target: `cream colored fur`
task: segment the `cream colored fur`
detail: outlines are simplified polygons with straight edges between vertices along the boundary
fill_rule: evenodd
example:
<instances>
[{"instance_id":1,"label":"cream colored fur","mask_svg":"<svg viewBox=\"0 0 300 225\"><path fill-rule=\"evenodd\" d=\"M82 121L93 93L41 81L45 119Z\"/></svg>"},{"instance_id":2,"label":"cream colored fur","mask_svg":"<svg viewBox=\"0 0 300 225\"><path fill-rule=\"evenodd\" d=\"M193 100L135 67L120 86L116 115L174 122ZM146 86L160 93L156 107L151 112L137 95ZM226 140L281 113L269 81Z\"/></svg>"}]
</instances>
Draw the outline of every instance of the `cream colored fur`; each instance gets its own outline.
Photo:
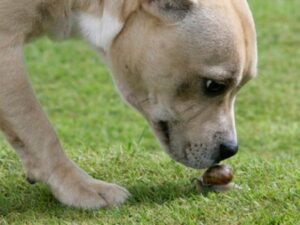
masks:
<instances>
[{"instance_id":1,"label":"cream colored fur","mask_svg":"<svg viewBox=\"0 0 300 225\"><path fill-rule=\"evenodd\" d=\"M60 40L75 36L80 36L90 43L94 49L102 55L112 72L115 82L124 98L145 116L166 151L176 160L188 166L199 168L210 166L213 162L214 155L218 154L218 145L221 141L236 140L233 109L235 95L242 85L256 74L256 38L253 20L246 0L30 0L20 1L0 0L0 126L10 143L16 150L22 160L23 165L30 180L44 182L49 186L57 199L66 205L88 209L115 206L125 201L129 194L125 189L116 185L93 179L71 162L63 152L61 145L45 114L38 103L27 78L22 49L25 43L43 35ZM213 98L205 96L201 90L204 79L231 82L228 90L221 96ZM159 121L167 121L170 140L166 141L162 130L159 126Z\"/></svg>"}]
</instances>

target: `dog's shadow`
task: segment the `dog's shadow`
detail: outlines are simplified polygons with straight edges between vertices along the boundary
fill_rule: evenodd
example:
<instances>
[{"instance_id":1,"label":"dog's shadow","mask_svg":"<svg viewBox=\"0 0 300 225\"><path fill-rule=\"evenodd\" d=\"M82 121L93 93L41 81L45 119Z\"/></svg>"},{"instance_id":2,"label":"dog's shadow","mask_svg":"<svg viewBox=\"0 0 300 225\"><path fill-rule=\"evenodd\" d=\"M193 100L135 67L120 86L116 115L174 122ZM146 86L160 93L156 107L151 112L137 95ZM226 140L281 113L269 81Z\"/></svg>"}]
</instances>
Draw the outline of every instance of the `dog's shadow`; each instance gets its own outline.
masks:
<instances>
[{"instance_id":1,"label":"dog's shadow","mask_svg":"<svg viewBox=\"0 0 300 225\"><path fill-rule=\"evenodd\" d=\"M129 200L129 204L135 205L133 204L154 203L161 204L181 198L188 198L192 196L199 195L196 189L194 184L191 182L172 182L165 182L157 184L151 183L138 183L135 185L128 188L128 189L132 195Z\"/></svg>"},{"instance_id":2,"label":"dog's shadow","mask_svg":"<svg viewBox=\"0 0 300 225\"><path fill-rule=\"evenodd\" d=\"M33 211L36 213L45 213L54 214L59 218L69 211L76 210L62 205L53 197L48 188L40 184L32 186L26 184L21 188L16 186L9 190L9 192L3 193L0 194L0 206L5 206L0 208L0 216L6 217L13 213L25 213L28 211ZM155 204L163 204L181 198L186 199L193 196L199 195L194 185L189 181L174 182L165 182L157 184L152 183L140 182L131 186L127 187L131 195L125 206L132 206L146 203ZM89 213L85 211L77 210L83 213ZM14 194L14 198L10 196Z\"/></svg>"}]
</instances>

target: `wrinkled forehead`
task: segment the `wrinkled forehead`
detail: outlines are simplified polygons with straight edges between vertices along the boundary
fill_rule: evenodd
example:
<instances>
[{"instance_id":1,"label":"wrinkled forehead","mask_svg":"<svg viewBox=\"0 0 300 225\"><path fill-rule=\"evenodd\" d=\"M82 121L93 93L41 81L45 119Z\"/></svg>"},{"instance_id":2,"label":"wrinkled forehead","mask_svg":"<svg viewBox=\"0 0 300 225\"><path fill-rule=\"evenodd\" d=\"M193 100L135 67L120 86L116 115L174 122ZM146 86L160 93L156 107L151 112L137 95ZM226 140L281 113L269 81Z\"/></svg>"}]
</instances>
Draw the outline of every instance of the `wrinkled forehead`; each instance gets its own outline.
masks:
<instances>
[{"instance_id":1,"label":"wrinkled forehead","mask_svg":"<svg viewBox=\"0 0 300 225\"><path fill-rule=\"evenodd\" d=\"M134 70L133 72L141 75L146 82L153 83L158 86L156 81L159 77L161 86L170 86L175 83L179 83L188 76L197 76L215 79L223 77L225 79L234 78L238 84L247 75L249 80L256 73L256 40L255 29L251 14L246 0L192 0L197 3L185 14L184 18L169 22L163 22L155 16L151 15L143 10L138 11L127 24L126 28L118 38L119 47L125 47L132 54L125 54L124 57ZM116 56L120 57L119 51L116 51ZM170 83L170 78L175 81Z\"/></svg>"},{"instance_id":2,"label":"wrinkled forehead","mask_svg":"<svg viewBox=\"0 0 300 225\"><path fill-rule=\"evenodd\" d=\"M200 5L192 11L192 13L186 17L178 27L181 31L179 33L180 43L182 43L186 60L186 64L190 72L202 74L204 76L213 76L214 74L219 77L229 78L235 75L234 79L241 79L241 73L244 61L245 47L242 28L238 18L228 9L220 8L214 5L202 6Z\"/></svg>"}]
</instances>

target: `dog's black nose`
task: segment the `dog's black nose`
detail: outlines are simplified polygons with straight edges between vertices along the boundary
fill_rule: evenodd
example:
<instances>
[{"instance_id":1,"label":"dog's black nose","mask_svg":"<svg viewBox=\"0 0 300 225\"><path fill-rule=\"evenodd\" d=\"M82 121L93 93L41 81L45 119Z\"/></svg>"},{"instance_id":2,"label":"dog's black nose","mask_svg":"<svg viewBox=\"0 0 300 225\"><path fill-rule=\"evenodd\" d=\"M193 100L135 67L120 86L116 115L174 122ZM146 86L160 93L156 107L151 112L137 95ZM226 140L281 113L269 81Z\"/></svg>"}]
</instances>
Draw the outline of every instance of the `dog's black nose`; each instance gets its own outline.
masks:
<instances>
[{"instance_id":1,"label":"dog's black nose","mask_svg":"<svg viewBox=\"0 0 300 225\"><path fill-rule=\"evenodd\" d=\"M231 157L237 153L238 151L238 146L235 142L232 142L228 143L224 143L220 145L220 160L223 160Z\"/></svg>"}]
</instances>

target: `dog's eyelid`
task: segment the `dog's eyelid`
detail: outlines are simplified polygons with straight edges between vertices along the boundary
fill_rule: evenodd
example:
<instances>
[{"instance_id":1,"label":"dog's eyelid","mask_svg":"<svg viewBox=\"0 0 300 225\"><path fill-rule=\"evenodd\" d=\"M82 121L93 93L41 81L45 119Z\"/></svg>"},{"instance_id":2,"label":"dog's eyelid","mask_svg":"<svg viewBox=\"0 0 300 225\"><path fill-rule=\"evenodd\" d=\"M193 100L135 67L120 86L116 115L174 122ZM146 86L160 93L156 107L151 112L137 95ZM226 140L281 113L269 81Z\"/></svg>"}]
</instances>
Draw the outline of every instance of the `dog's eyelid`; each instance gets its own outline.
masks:
<instances>
[{"instance_id":1,"label":"dog's eyelid","mask_svg":"<svg viewBox=\"0 0 300 225\"><path fill-rule=\"evenodd\" d=\"M213 80L218 81L218 80L223 81L224 79L224 81L232 79L234 79L235 76L236 78L236 70L231 68L232 69L225 68L222 66L214 66L210 67L205 69L206 70L198 71L198 75L199 77Z\"/></svg>"},{"instance_id":2,"label":"dog's eyelid","mask_svg":"<svg viewBox=\"0 0 300 225\"><path fill-rule=\"evenodd\" d=\"M228 85L232 85L230 84L234 83L234 79L232 78L215 78L203 77L202 79L206 81L209 81L210 80L215 82L219 84L222 84L227 86Z\"/></svg>"}]
</instances>

